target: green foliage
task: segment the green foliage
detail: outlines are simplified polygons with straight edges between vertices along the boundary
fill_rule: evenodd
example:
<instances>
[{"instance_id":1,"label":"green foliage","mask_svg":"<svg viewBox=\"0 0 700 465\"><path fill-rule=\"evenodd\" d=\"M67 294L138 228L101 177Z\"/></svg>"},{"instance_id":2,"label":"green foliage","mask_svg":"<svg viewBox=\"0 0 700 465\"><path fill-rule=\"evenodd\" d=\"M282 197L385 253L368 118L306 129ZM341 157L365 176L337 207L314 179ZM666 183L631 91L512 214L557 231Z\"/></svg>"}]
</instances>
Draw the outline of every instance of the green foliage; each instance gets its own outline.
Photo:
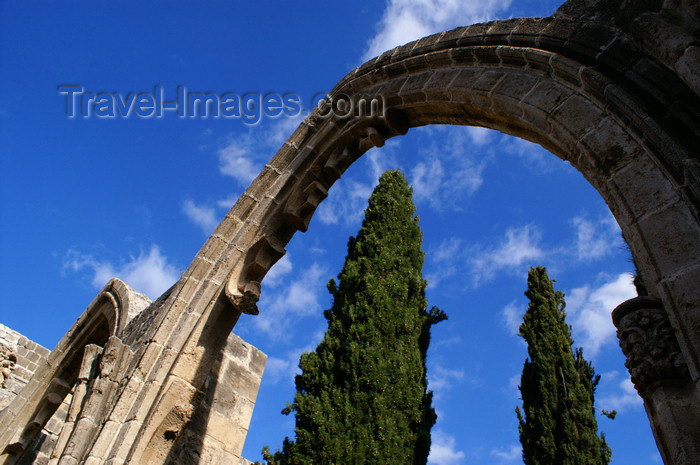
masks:
<instances>
[{"instance_id":1,"label":"green foliage","mask_svg":"<svg viewBox=\"0 0 700 465\"><path fill-rule=\"evenodd\" d=\"M516 407L524 461L525 465L591 465L608 464L611 459L611 452L603 435L597 436L597 423L594 412L594 393L600 377L595 375L592 365L584 359L581 349L573 350L570 328L565 321L565 307L564 294L554 289L544 267L531 268L528 274L528 288L525 293L530 303L519 333L527 342L529 358L524 363L520 387L523 409Z\"/></svg>"},{"instance_id":2,"label":"green foliage","mask_svg":"<svg viewBox=\"0 0 700 465\"><path fill-rule=\"evenodd\" d=\"M293 403L282 413L296 413L295 439L285 439L282 450L271 455L267 447L263 452L263 458L270 465L370 464L425 465L430 448L430 430L437 417L431 405L432 393L428 392L425 361L432 325L447 318L443 312L434 307L428 311L422 269L423 264L422 237L411 196L412 192L400 171L389 171L383 174L369 201L362 226L356 238L349 238L347 257L337 282L331 278L327 287L333 298L332 308L323 312L329 324L324 338L313 352L303 354L299 363L302 373L295 378L297 390Z\"/></svg>"}]
</instances>

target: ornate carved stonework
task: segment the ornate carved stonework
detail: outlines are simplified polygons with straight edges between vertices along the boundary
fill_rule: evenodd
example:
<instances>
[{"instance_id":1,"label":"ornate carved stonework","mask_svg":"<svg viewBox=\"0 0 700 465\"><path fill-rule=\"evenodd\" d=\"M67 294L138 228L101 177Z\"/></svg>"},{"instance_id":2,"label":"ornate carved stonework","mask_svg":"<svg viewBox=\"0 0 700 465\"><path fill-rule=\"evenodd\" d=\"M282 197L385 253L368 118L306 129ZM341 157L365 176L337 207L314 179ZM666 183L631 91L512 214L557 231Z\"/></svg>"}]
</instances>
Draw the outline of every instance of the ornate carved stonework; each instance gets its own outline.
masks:
<instances>
[{"instance_id":1,"label":"ornate carved stonework","mask_svg":"<svg viewBox=\"0 0 700 465\"><path fill-rule=\"evenodd\" d=\"M681 352L673 329L661 301L655 298L647 297L637 297L624 302L613 311L612 315L622 350L627 359L625 364L630 372L632 381L639 392L643 394L654 384L686 378L689 374L685 360Z\"/></svg>"},{"instance_id":2,"label":"ornate carved stonework","mask_svg":"<svg viewBox=\"0 0 700 465\"><path fill-rule=\"evenodd\" d=\"M4 389L6 380L10 378L11 372L15 365L17 361L17 356L13 349L0 344L0 387Z\"/></svg>"}]
</instances>

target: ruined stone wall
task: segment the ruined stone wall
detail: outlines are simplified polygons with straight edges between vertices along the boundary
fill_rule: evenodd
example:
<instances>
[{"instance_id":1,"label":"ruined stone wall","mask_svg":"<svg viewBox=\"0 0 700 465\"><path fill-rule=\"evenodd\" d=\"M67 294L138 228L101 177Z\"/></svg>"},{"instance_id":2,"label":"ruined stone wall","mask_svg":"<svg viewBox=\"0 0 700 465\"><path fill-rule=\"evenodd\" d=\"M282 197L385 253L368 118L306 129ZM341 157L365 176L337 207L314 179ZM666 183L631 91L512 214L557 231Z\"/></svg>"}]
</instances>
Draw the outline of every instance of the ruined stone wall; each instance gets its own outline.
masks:
<instances>
[{"instance_id":1,"label":"ruined stone wall","mask_svg":"<svg viewBox=\"0 0 700 465\"><path fill-rule=\"evenodd\" d=\"M248 465L252 463L241 456L267 357L266 355L234 334L230 334L225 347L208 375L203 401L193 416L187 430L181 434L166 430L162 432L163 448L152 447L150 460L167 459L167 463L188 464L217 464ZM5 326L0 324L0 354L2 362L2 384L0 388L0 408L7 406L26 385L40 364L48 363L50 351ZM68 436L63 441L59 439L68 419L75 386L59 404L49 420L44 423L19 461L19 465L40 464L57 465ZM74 427L71 420L69 430Z\"/></svg>"},{"instance_id":2,"label":"ruined stone wall","mask_svg":"<svg viewBox=\"0 0 700 465\"><path fill-rule=\"evenodd\" d=\"M27 383L40 364L45 362L50 352L49 350L28 339L19 333L1 324L0 325L0 411L4 409L16 396Z\"/></svg>"},{"instance_id":3,"label":"ruined stone wall","mask_svg":"<svg viewBox=\"0 0 700 465\"><path fill-rule=\"evenodd\" d=\"M218 464L247 465L251 463L241 456L267 357L266 355L234 334L230 334L223 353L218 359L207 379L205 397L193 417L189 425L177 440L177 444L168 454L168 463L187 464Z\"/></svg>"}]
</instances>

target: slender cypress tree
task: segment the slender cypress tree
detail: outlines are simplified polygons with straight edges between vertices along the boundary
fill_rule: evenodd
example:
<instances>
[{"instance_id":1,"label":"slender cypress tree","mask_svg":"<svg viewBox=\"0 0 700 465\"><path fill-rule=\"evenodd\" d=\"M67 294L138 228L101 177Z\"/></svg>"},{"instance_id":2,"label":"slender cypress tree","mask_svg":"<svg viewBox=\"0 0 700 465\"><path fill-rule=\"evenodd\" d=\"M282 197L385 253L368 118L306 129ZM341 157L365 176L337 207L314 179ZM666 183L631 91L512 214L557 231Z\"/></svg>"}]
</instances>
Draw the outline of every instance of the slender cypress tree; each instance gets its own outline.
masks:
<instances>
[{"instance_id":1,"label":"slender cypress tree","mask_svg":"<svg viewBox=\"0 0 700 465\"><path fill-rule=\"evenodd\" d=\"M529 269L527 295L530 303L519 333L527 342L529 358L524 363L520 387L524 414L516 407L524 461L525 465L601 465L610 463L611 453L603 435L597 436L597 423L594 413L594 392L599 379L590 363L583 358L581 349L573 350L570 328L565 321L565 308L564 293L555 291L544 267Z\"/></svg>"},{"instance_id":2,"label":"slender cypress tree","mask_svg":"<svg viewBox=\"0 0 700 465\"><path fill-rule=\"evenodd\" d=\"M430 431L437 417L431 405L432 393L427 391L426 360L431 325L447 317L435 307L428 311L422 269L423 264L422 237L412 200L412 191L399 171L386 171L370 198L362 226L356 237L349 240L347 257L337 283L331 278L328 288L333 297L332 307L324 312L328 325L327 332L315 351L303 354L300 361L301 374L296 377L297 392L292 403L282 413L296 413L295 440L285 439L282 450L270 455L268 447L263 450L263 457L269 464L290 465L364 464L425 465L430 448Z\"/></svg>"}]
</instances>

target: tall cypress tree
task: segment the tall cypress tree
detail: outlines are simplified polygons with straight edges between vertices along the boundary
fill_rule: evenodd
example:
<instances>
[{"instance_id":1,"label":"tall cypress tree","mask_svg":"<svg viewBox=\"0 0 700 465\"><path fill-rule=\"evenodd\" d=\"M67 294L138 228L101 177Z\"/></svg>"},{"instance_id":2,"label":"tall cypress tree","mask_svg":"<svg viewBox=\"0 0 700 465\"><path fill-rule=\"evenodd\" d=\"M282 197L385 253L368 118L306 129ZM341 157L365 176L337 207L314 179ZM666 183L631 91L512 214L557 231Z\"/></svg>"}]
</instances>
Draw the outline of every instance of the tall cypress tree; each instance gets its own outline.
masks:
<instances>
[{"instance_id":1,"label":"tall cypress tree","mask_svg":"<svg viewBox=\"0 0 700 465\"><path fill-rule=\"evenodd\" d=\"M518 334L527 341L529 358L524 363L520 387L524 414L516 407L524 461L525 465L601 465L610 463L611 453L603 435L597 436L597 423L594 413L594 392L599 379L590 363L583 358L581 349L573 350L570 328L565 321L565 308L564 293L555 291L544 267L529 269L526 296L531 300Z\"/></svg>"},{"instance_id":2,"label":"tall cypress tree","mask_svg":"<svg viewBox=\"0 0 700 465\"><path fill-rule=\"evenodd\" d=\"M262 454L269 464L292 465L348 464L425 465L430 448L430 431L437 417L431 405L432 393L427 391L426 360L431 325L446 318L443 312L435 308L428 311L422 269L423 264L422 237L412 200L412 191L400 171L387 171L381 177L369 201L362 226L356 238L349 238L347 257L337 283L331 278L328 288L333 297L332 307L324 312L329 325L324 337L314 352L302 354L300 362L301 374L296 377L297 392L292 403L282 413L296 413L295 440L285 439L282 450L271 455L266 447Z\"/></svg>"}]
</instances>

